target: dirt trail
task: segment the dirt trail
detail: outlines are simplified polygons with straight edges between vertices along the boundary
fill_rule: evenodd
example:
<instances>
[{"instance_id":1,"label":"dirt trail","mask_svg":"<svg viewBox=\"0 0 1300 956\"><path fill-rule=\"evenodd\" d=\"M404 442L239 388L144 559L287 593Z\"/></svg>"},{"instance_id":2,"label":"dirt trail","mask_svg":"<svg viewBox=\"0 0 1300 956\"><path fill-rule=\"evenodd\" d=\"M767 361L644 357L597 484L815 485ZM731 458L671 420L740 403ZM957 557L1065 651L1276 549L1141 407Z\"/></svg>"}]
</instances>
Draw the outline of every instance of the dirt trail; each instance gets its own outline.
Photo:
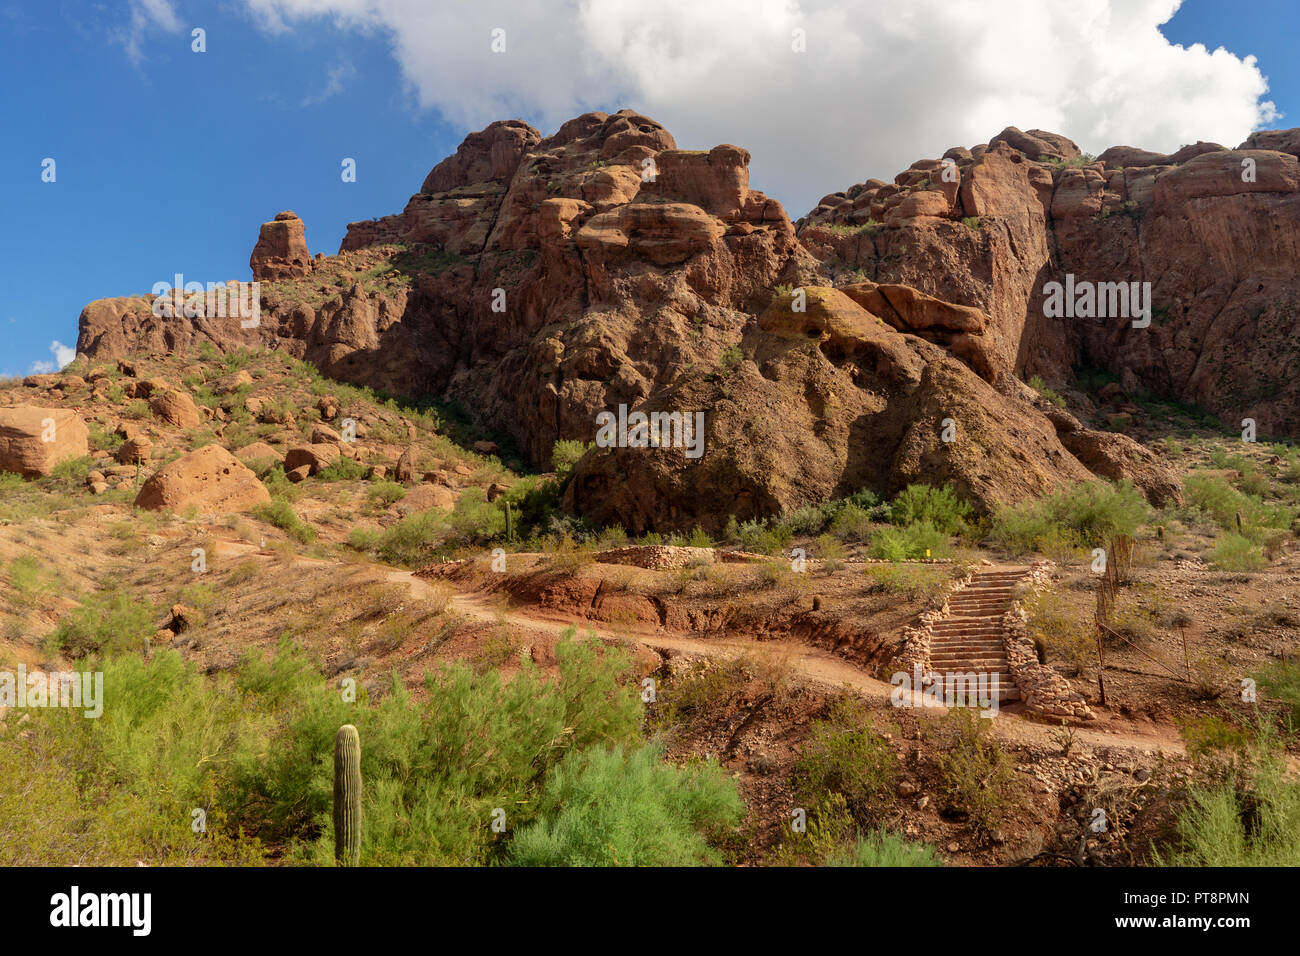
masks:
<instances>
[{"instance_id":1,"label":"dirt trail","mask_svg":"<svg viewBox=\"0 0 1300 956\"><path fill-rule=\"evenodd\" d=\"M593 633L600 639L626 644L639 644L651 649L725 660L748 654L781 654L802 680L835 690L847 687L866 698L888 702L895 687L824 651L795 642L728 638L702 639L663 631L656 627L632 625L614 631L588 620L532 608L525 611L508 607L504 601L483 593L454 590L448 608L468 618L556 636L572 626L581 634ZM1090 746L1127 749L1142 752L1185 754L1185 747L1175 726L1136 726L1131 722L1107 716L1094 723L1074 725L1078 740ZM1056 747L1051 735L1057 728L1020 717L1015 706L1003 709L994 723L995 733L1008 741L1037 746ZM429 583L410 572L375 564L370 567L383 572L387 581L406 584L417 598L442 598ZM270 559L277 554L242 541L222 540L215 545L219 553ZM330 559L295 557L295 563L314 566L336 565L356 569L358 565ZM918 708L918 714L940 716L946 707Z\"/></svg>"},{"instance_id":2,"label":"dirt trail","mask_svg":"<svg viewBox=\"0 0 1300 956\"><path fill-rule=\"evenodd\" d=\"M506 607L504 602L483 594L455 591L449 606L456 612L471 618L557 635L574 626L582 634L590 632L603 640L640 644L654 650L666 650L709 658L730 659L747 652L782 654L803 680L836 690L848 686L863 697L888 701L895 688L886 682L869 676L854 666L826 652L797 643L733 638L703 640L641 626L631 626L613 631L583 619L531 609L526 612ZM1182 754L1186 751L1175 727L1138 728L1125 721L1104 718L1094 725L1075 725L1077 738L1090 746ZM995 732L1005 739L1024 744L1054 747L1053 728L1004 711L994 723ZM432 596L434 590L424 580L404 571L390 571L388 581L408 583L416 596ZM937 716L946 708L925 708Z\"/></svg>"}]
</instances>

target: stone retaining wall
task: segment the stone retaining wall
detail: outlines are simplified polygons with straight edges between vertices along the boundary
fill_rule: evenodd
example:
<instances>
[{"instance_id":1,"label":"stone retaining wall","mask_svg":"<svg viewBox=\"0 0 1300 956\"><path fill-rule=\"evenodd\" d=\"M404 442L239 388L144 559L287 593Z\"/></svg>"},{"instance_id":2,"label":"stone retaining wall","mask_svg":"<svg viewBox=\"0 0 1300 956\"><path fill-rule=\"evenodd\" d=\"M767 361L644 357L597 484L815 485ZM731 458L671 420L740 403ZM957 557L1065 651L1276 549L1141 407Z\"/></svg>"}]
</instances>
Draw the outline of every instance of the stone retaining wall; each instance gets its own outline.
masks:
<instances>
[{"instance_id":1,"label":"stone retaining wall","mask_svg":"<svg viewBox=\"0 0 1300 956\"><path fill-rule=\"evenodd\" d=\"M1067 681L1053 669L1040 663L1033 642L1028 636L1027 615L1022 602L1013 599L1012 606L1002 617L1004 646L1010 666L1011 675L1028 710L1045 716L1091 720L1096 718L1083 698L1072 689ZM1040 561L1034 565L1025 581L1037 593L1048 589L1050 585L1052 561Z\"/></svg>"}]
</instances>

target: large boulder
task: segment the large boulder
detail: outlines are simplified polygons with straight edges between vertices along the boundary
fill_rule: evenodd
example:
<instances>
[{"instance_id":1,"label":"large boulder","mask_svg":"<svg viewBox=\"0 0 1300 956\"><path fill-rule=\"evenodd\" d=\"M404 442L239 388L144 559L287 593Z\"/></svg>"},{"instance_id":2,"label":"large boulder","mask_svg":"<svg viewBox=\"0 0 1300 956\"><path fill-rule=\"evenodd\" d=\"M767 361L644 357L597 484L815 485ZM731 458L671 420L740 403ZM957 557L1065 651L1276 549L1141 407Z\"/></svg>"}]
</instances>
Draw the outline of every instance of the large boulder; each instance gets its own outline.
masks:
<instances>
[{"instance_id":1,"label":"large boulder","mask_svg":"<svg viewBox=\"0 0 1300 956\"><path fill-rule=\"evenodd\" d=\"M24 405L0 408L0 472L12 472L31 478L48 476L59 463L89 454L88 428L78 415L71 410Z\"/></svg>"},{"instance_id":2,"label":"large boulder","mask_svg":"<svg viewBox=\"0 0 1300 956\"><path fill-rule=\"evenodd\" d=\"M135 500L135 506L143 509L180 511L194 506L204 513L231 513L248 511L271 500L269 492L253 473L225 449L217 445L208 445L194 451L163 467L145 482Z\"/></svg>"},{"instance_id":3,"label":"large boulder","mask_svg":"<svg viewBox=\"0 0 1300 956\"><path fill-rule=\"evenodd\" d=\"M310 475L314 476L323 469L335 463L342 456L339 443L330 442L326 443L314 443L289 449L284 458L284 470L288 472L306 466Z\"/></svg>"},{"instance_id":4,"label":"large boulder","mask_svg":"<svg viewBox=\"0 0 1300 956\"><path fill-rule=\"evenodd\" d=\"M155 417L176 427L186 429L198 427L202 420L198 407L189 395L174 388L166 388L153 391L149 399L149 405Z\"/></svg>"}]
</instances>

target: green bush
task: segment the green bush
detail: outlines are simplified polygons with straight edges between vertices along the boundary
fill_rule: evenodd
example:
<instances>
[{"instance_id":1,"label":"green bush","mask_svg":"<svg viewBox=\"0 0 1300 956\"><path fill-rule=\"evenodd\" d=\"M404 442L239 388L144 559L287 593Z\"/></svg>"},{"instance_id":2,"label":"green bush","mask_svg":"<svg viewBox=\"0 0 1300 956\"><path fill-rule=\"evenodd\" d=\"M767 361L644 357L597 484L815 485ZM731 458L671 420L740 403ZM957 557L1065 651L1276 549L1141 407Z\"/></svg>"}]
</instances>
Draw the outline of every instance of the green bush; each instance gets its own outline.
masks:
<instances>
[{"instance_id":1,"label":"green bush","mask_svg":"<svg viewBox=\"0 0 1300 956\"><path fill-rule=\"evenodd\" d=\"M1087 548L1104 546L1116 533L1135 537L1138 527L1150 516L1150 508L1140 492L1126 479L1114 484L1103 481L1081 483L1032 502L1002 507L994 513L989 536L999 546L1015 554L1023 554L1034 550L1055 537L1059 541L1062 531L1071 533L1068 538Z\"/></svg>"},{"instance_id":2,"label":"green bush","mask_svg":"<svg viewBox=\"0 0 1300 956\"><path fill-rule=\"evenodd\" d=\"M356 460L341 456L332 463L320 469L316 476L318 480L330 482L337 481L352 481L365 479L369 472L369 467Z\"/></svg>"},{"instance_id":3,"label":"green bush","mask_svg":"<svg viewBox=\"0 0 1300 956\"><path fill-rule=\"evenodd\" d=\"M1265 503L1260 496L1243 494L1219 476L1192 473L1184 480L1184 495L1187 506L1208 514L1223 530L1238 532L1237 517L1241 518L1241 533L1255 541L1263 539L1265 529L1288 529L1300 510L1290 505Z\"/></svg>"},{"instance_id":4,"label":"green bush","mask_svg":"<svg viewBox=\"0 0 1300 956\"><path fill-rule=\"evenodd\" d=\"M1268 566L1268 562L1259 546L1255 545L1250 539L1236 533L1225 533L1217 539L1209 555L1209 561L1217 569L1229 571L1241 571L1262 570Z\"/></svg>"},{"instance_id":5,"label":"green bush","mask_svg":"<svg viewBox=\"0 0 1300 956\"><path fill-rule=\"evenodd\" d=\"M869 556L890 561L917 560L927 558L948 557L952 552L950 535L938 530L928 521L920 521L901 528L889 526L880 528L872 535Z\"/></svg>"},{"instance_id":6,"label":"green bush","mask_svg":"<svg viewBox=\"0 0 1300 956\"><path fill-rule=\"evenodd\" d=\"M867 708L859 699L845 696L832 703L826 719L813 722L795 769L795 781L799 792L809 801L829 792L841 794L854 817L861 822L869 820L892 795L898 776L897 759L890 742L874 730Z\"/></svg>"},{"instance_id":7,"label":"green bush","mask_svg":"<svg viewBox=\"0 0 1300 956\"><path fill-rule=\"evenodd\" d=\"M1285 660L1272 663L1255 676L1259 687L1289 707L1293 734L1300 730L1300 663Z\"/></svg>"},{"instance_id":8,"label":"green bush","mask_svg":"<svg viewBox=\"0 0 1300 956\"><path fill-rule=\"evenodd\" d=\"M98 655L111 656L141 650L145 641L155 633L152 607L124 592L112 588L86 595L78 606L65 614L46 640L46 651L63 653L74 661Z\"/></svg>"},{"instance_id":9,"label":"green bush","mask_svg":"<svg viewBox=\"0 0 1300 956\"><path fill-rule=\"evenodd\" d=\"M976 827L989 828L999 820L1005 803L1005 792L1014 779L1014 768L1011 760L992 736L988 719L980 717L974 709L958 707L948 711L944 718L937 751L944 800L949 810L967 816Z\"/></svg>"},{"instance_id":10,"label":"green bush","mask_svg":"<svg viewBox=\"0 0 1300 956\"><path fill-rule=\"evenodd\" d=\"M867 509L856 504L848 503L836 513L830 522L828 530L831 535L844 542L863 542L871 535L872 519Z\"/></svg>"},{"instance_id":11,"label":"green bush","mask_svg":"<svg viewBox=\"0 0 1300 956\"><path fill-rule=\"evenodd\" d=\"M971 511L970 505L963 501L948 487L936 488L923 484L913 484L907 486L894 500L891 506L891 519L895 525L906 527L921 522L927 522L935 529L949 535L959 533Z\"/></svg>"},{"instance_id":12,"label":"green bush","mask_svg":"<svg viewBox=\"0 0 1300 956\"><path fill-rule=\"evenodd\" d=\"M1264 740L1254 744L1241 773L1245 780L1231 780L1216 784L1194 786L1189 791L1187 804L1177 819L1178 843L1167 856L1157 855L1156 862L1161 865L1205 867L1300 866L1300 785L1287 777L1285 753Z\"/></svg>"},{"instance_id":13,"label":"green bush","mask_svg":"<svg viewBox=\"0 0 1300 956\"><path fill-rule=\"evenodd\" d=\"M578 642L570 629L556 646L557 677L546 679L527 660L511 680L455 663L429 675L418 701L396 679L376 705L361 691L355 704L345 701L333 681L323 681L317 663L286 640L269 660L251 652L234 670L208 678L170 649L160 649L149 662L131 654L104 662L104 714L95 721L63 708L34 709L22 728L0 725L0 776L24 785L0 788L0 863L108 864L261 861L268 845L283 862L333 864L331 742L340 725L352 722L360 732L365 786L363 865L470 865L505 861L512 844L491 831L495 810L504 809L509 834L540 833L572 855L610 863L609 853L644 852L635 862L702 862L715 858L704 841L737 819L741 810L733 785L714 767L656 769L659 752L642 746L643 706L627 652L590 639ZM580 806L580 795L588 785L600 785L604 806ZM662 838L617 829L635 821L653 821ZM198 840L190 829L194 807L207 811L207 832Z\"/></svg>"},{"instance_id":14,"label":"green bush","mask_svg":"<svg viewBox=\"0 0 1300 956\"><path fill-rule=\"evenodd\" d=\"M378 557L388 563L406 566L413 566L427 562L435 544L443 540L448 529L446 512L436 508L406 516L380 533L373 546ZM362 537L357 539L359 544L371 539Z\"/></svg>"},{"instance_id":15,"label":"green bush","mask_svg":"<svg viewBox=\"0 0 1300 956\"><path fill-rule=\"evenodd\" d=\"M552 467L559 482L566 480L574 465L590 450L595 447L594 442L584 444L576 440L558 440L553 444L552 453Z\"/></svg>"},{"instance_id":16,"label":"green bush","mask_svg":"<svg viewBox=\"0 0 1300 956\"><path fill-rule=\"evenodd\" d=\"M828 856L825 865L835 867L939 867L945 865L944 860L934 848L926 844L911 842L901 835L884 831L874 831L857 837L855 842L846 847L841 847Z\"/></svg>"},{"instance_id":17,"label":"green bush","mask_svg":"<svg viewBox=\"0 0 1300 956\"><path fill-rule=\"evenodd\" d=\"M535 809L542 818L519 831L510 845L509 863L524 866L687 866L721 862L718 854L707 840L740 821L745 809L732 780L713 762L677 767L664 762L662 746L648 745L631 750L597 748L569 755L550 773Z\"/></svg>"},{"instance_id":18,"label":"green bush","mask_svg":"<svg viewBox=\"0 0 1300 956\"><path fill-rule=\"evenodd\" d=\"M405 497L406 491L401 484L390 481L382 481L373 485L369 491L369 497L375 504L388 507Z\"/></svg>"},{"instance_id":19,"label":"green bush","mask_svg":"<svg viewBox=\"0 0 1300 956\"><path fill-rule=\"evenodd\" d=\"M303 543L309 543L316 538L316 530L298 516L289 502L282 498L274 498L269 502L258 506L253 512L254 516L269 523L285 532L295 539Z\"/></svg>"}]
</instances>

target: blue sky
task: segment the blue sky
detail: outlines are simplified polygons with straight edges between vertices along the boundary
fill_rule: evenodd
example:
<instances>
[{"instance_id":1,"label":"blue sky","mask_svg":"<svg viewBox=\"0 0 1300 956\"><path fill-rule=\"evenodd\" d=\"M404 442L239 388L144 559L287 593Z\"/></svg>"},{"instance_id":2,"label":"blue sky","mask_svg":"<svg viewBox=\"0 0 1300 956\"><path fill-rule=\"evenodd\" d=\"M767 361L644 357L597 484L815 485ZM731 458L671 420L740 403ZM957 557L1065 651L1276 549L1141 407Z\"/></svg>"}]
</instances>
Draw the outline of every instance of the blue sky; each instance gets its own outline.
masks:
<instances>
[{"instance_id":1,"label":"blue sky","mask_svg":"<svg viewBox=\"0 0 1300 956\"><path fill-rule=\"evenodd\" d=\"M1149 63L1111 64L1120 59L1159 61L1117 44L1104 69L1123 69L1128 99L1150 112L1150 137L1142 115L1123 125L1100 93L1076 107L1026 101L1018 90L1037 78L1030 64L1021 76L999 77L1003 55L972 66L988 84L964 104L961 84L949 115L910 107L904 95L863 141L818 141L814 123L787 148L770 132L802 119L802 111L758 104L751 114L735 105L764 95L742 68L730 88L720 80L673 98L671 66L634 74L635 49L628 47L604 84L575 74L567 86L539 70L512 76L484 56L467 60L462 42L431 14L407 25L396 0L368 5L394 10L371 15L348 0L130 0L126 3L0 1L1 205L0 257L6 279L0 313L0 375L22 375L55 358L50 344L75 345L79 310L93 298L142 293L178 272L201 282L249 278L248 260L260 223L289 208L304 218L311 252L335 253L348 222L399 211L433 165L455 149L465 132L496 118L523 117L550 134L558 119L589 109L639 108L665 123L688 148L733 141L754 151L753 184L784 201L791 216L802 215L819 195L875 175L888 177L914 159L950 145L983 141L1006 125L1055 128L1094 150L1129 138L1129 144L1163 149L1239 127L1300 125L1300 73L1294 53L1299 23L1293 0L1268 0L1248 6L1190 0L1160 30L1171 43L1255 56L1270 89L1260 98L1243 85L1222 99L1223 76L1244 77L1240 64L1171 53L1169 70L1154 73ZM808 101L826 105L828 131L862 86L878 83L873 110L909 77L877 74L843 85L845 102L836 105L812 71L836 59L819 55L808 68ZM615 18L586 18L580 34L604 51L600 30L630 31ZM1062 90L1077 90L1095 66L1084 62L1060 78ZM1272 101L1281 118L1249 122L1256 99ZM339 163L347 156L357 160L357 182L343 183ZM951 60L952 53L932 44L911 59ZM191 28L206 30L206 53L191 52ZM41 182L42 160L55 159L56 182ZM534 24L515 31L521 45L541 35ZM842 43L843 62L874 61ZM797 100L802 74L782 82ZM836 41L810 27L810 43ZM500 3L490 14L514 24ZM1187 83L1205 88L1189 97Z\"/></svg>"}]
</instances>

